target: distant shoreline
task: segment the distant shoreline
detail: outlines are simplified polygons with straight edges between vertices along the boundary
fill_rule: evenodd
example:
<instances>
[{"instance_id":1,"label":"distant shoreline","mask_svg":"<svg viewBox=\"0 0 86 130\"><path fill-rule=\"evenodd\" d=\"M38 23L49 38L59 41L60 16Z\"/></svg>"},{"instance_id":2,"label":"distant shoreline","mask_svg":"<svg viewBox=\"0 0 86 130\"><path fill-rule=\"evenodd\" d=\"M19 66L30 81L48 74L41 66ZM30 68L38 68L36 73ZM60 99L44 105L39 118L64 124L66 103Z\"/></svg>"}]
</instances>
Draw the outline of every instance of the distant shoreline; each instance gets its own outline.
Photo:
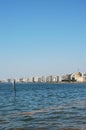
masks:
<instances>
[{"instance_id":1,"label":"distant shoreline","mask_svg":"<svg viewBox=\"0 0 86 130\"><path fill-rule=\"evenodd\" d=\"M51 82L16 82L16 84L86 84L86 82L59 82L55 83ZM0 84L11 84L11 82L0 82Z\"/></svg>"}]
</instances>

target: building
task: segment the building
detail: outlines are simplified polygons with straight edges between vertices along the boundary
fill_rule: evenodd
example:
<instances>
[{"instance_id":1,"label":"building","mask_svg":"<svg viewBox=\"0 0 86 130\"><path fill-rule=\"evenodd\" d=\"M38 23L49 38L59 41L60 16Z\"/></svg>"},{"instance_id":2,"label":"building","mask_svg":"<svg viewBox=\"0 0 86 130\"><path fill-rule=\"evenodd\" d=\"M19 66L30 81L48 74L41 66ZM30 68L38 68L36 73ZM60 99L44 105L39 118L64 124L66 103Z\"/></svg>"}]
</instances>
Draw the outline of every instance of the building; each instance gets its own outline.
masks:
<instances>
[{"instance_id":1,"label":"building","mask_svg":"<svg viewBox=\"0 0 86 130\"><path fill-rule=\"evenodd\" d=\"M38 82L38 77L33 77L33 82Z\"/></svg>"},{"instance_id":2,"label":"building","mask_svg":"<svg viewBox=\"0 0 86 130\"><path fill-rule=\"evenodd\" d=\"M28 79L27 77L27 82L30 83L28 82L33 82L33 77L29 77Z\"/></svg>"},{"instance_id":3,"label":"building","mask_svg":"<svg viewBox=\"0 0 86 130\"><path fill-rule=\"evenodd\" d=\"M51 76L46 77L46 82L52 83L56 83L59 82L59 76L49 75Z\"/></svg>"},{"instance_id":4,"label":"building","mask_svg":"<svg viewBox=\"0 0 86 130\"><path fill-rule=\"evenodd\" d=\"M20 79L15 79L15 80L18 84L20 81Z\"/></svg>"},{"instance_id":5,"label":"building","mask_svg":"<svg viewBox=\"0 0 86 130\"><path fill-rule=\"evenodd\" d=\"M83 82L86 82L86 73L84 73L83 76Z\"/></svg>"},{"instance_id":6,"label":"building","mask_svg":"<svg viewBox=\"0 0 86 130\"><path fill-rule=\"evenodd\" d=\"M21 78L20 77L19 82L23 82L23 78Z\"/></svg>"},{"instance_id":7,"label":"building","mask_svg":"<svg viewBox=\"0 0 86 130\"><path fill-rule=\"evenodd\" d=\"M10 83L12 82L12 79L7 79L7 82Z\"/></svg>"},{"instance_id":8,"label":"building","mask_svg":"<svg viewBox=\"0 0 86 130\"><path fill-rule=\"evenodd\" d=\"M39 77L38 80L39 83L42 82L42 77Z\"/></svg>"},{"instance_id":9,"label":"building","mask_svg":"<svg viewBox=\"0 0 86 130\"><path fill-rule=\"evenodd\" d=\"M55 83L59 82L59 76L52 76L52 82Z\"/></svg>"},{"instance_id":10,"label":"building","mask_svg":"<svg viewBox=\"0 0 86 130\"><path fill-rule=\"evenodd\" d=\"M47 76L46 78L46 82L50 82L48 83L52 82L52 76Z\"/></svg>"},{"instance_id":11,"label":"building","mask_svg":"<svg viewBox=\"0 0 86 130\"><path fill-rule=\"evenodd\" d=\"M77 80L77 82L86 82L86 74L82 74L84 75L78 77Z\"/></svg>"},{"instance_id":12,"label":"building","mask_svg":"<svg viewBox=\"0 0 86 130\"><path fill-rule=\"evenodd\" d=\"M45 83L46 81L46 77L44 76L41 77L41 82Z\"/></svg>"},{"instance_id":13,"label":"building","mask_svg":"<svg viewBox=\"0 0 86 130\"><path fill-rule=\"evenodd\" d=\"M71 80L71 74L65 74L67 75L62 75L61 77L61 81L64 82L70 82Z\"/></svg>"},{"instance_id":14,"label":"building","mask_svg":"<svg viewBox=\"0 0 86 130\"><path fill-rule=\"evenodd\" d=\"M77 72L74 74L76 82L79 78L83 77L82 76L82 73L81 72Z\"/></svg>"}]
</instances>

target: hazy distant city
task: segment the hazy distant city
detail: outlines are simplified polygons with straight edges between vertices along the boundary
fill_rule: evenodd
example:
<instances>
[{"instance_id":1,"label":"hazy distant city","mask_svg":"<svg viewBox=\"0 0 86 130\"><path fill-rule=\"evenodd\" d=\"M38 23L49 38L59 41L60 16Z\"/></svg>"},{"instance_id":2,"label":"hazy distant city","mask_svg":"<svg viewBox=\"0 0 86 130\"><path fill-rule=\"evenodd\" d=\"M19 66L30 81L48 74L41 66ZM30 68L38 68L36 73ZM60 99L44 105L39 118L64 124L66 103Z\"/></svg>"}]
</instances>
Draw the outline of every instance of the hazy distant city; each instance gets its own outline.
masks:
<instances>
[{"instance_id":1,"label":"hazy distant city","mask_svg":"<svg viewBox=\"0 0 86 130\"><path fill-rule=\"evenodd\" d=\"M75 73L62 75L62 76L55 75L43 76L39 76L41 77L36 76L24 78L18 78L16 80L15 78L16 83L55 83L70 82L82 82L80 83L86 82L86 73L77 72ZM4 80L0 80L1 83L9 83L13 81L15 79L6 79Z\"/></svg>"}]
</instances>

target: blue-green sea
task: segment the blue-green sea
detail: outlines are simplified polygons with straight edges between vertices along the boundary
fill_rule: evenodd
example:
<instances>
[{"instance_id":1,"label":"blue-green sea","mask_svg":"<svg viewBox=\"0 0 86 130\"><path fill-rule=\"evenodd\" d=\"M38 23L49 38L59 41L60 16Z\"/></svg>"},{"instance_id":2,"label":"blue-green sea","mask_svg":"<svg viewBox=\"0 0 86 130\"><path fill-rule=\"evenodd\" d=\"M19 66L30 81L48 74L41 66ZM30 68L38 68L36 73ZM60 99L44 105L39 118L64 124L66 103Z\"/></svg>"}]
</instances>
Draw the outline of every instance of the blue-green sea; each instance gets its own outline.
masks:
<instances>
[{"instance_id":1,"label":"blue-green sea","mask_svg":"<svg viewBox=\"0 0 86 130\"><path fill-rule=\"evenodd\" d=\"M16 92L14 91L13 86L11 83L0 83L0 130L86 130L86 84L52 84L32 83L22 83L20 84L16 83Z\"/></svg>"}]
</instances>

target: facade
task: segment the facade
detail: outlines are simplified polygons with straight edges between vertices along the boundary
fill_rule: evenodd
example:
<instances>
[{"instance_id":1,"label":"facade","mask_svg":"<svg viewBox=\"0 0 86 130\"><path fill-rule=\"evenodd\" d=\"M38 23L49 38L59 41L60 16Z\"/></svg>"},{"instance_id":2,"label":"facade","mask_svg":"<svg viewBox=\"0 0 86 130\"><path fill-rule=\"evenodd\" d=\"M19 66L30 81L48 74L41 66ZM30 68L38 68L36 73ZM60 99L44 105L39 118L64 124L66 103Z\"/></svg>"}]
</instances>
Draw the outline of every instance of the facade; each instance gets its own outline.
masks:
<instances>
[{"instance_id":1,"label":"facade","mask_svg":"<svg viewBox=\"0 0 86 130\"><path fill-rule=\"evenodd\" d=\"M75 79L77 82L78 78L79 78L83 75L82 74L81 72L77 72L76 74L75 72Z\"/></svg>"},{"instance_id":2,"label":"facade","mask_svg":"<svg viewBox=\"0 0 86 130\"><path fill-rule=\"evenodd\" d=\"M20 77L19 82L23 82L23 78L21 78Z\"/></svg>"},{"instance_id":3,"label":"facade","mask_svg":"<svg viewBox=\"0 0 86 130\"><path fill-rule=\"evenodd\" d=\"M59 82L59 76L52 76L52 82L55 83Z\"/></svg>"},{"instance_id":4,"label":"facade","mask_svg":"<svg viewBox=\"0 0 86 130\"><path fill-rule=\"evenodd\" d=\"M33 82L38 82L38 77L33 77Z\"/></svg>"},{"instance_id":5,"label":"facade","mask_svg":"<svg viewBox=\"0 0 86 130\"><path fill-rule=\"evenodd\" d=\"M27 78L23 78L23 82L27 83Z\"/></svg>"},{"instance_id":6,"label":"facade","mask_svg":"<svg viewBox=\"0 0 86 130\"><path fill-rule=\"evenodd\" d=\"M61 77L61 81L64 82L70 82L71 80L71 74L67 74L62 76Z\"/></svg>"},{"instance_id":7,"label":"facade","mask_svg":"<svg viewBox=\"0 0 86 130\"><path fill-rule=\"evenodd\" d=\"M40 76L38 79L38 82L42 82L42 78Z\"/></svg>"},{"instance_id":8,"label":"facade","mask_svg":"<svg viewBox=\"0 0 86 130\"><path fill-rule=\"evenodd\" d=\"M29 77L28 80L28 82L33 82L33 77Z\"/></svg>"},{"instance_id":9,"label":"facade","mask_svg":"<svg viewBox=\"0 0 86 130\"><path fill-rule=\"evenodd\" d=\"M7 79L7 82L10 83L12 82L12 79Z\"/></svg>"},{"instance_id":10,"label":"facade","mask_svg":"<svg viewBox=\"0 0 86 130\"><path fill-rule=\"evenodd\" d=\"M46 82L50 82L48 83L52 82L52 76L47 76L46 78Z\"/></svg>"},{"instance_id":11,"label":"facade","mask_svg":"<svg viewBox=\"0 0 86 130\"><path fill-rule=\"evenodd\" d=\"M18 83L21 81L18 79L14 80Z\"/></svg>"},{"instance_id":12,"label":"facade","mask_svg":"<svg viewBox=\"0 0 86 130\"><path fill-rule=\"evenodd\" d=\"M56 76L53 75L46 77L46 82L52 83L56 83L59 82L59 76Z\"/></svg>"},{"instance_id":13,"label":"facade","mask_svg":"<svg viewBox=\"0 0 86 130\"><path fill-rule=\"evenodd\" d=\"M77 82L86 82L86 74L83 74L83 75L77 78Z\"/></svg>"},{"instance_id":14,"label":"facade","mask_svg":"<svg viewBox=\"0 0 86 130\"><path fill-rule=\"evenodd\" d=\"M86 82L86 73L84 74L83 75L83 82Z\"/></svg>"},{"instance_id":15,"label":"facade","mask_svg":"<svg viewBox=\"0 0 86 130\"><path fill-rule=\"evenodd\" d=\"M41 77L41 82L45 83L46 81L46 77L44 76Z\"/></svg>"},{"instance_id":16,"label":"facade","mask_svg":"<svg viewBox=\"0 0 86 130\"><path fill-rule=\"evenodd\" d=\"M75 73L71 74L71 81L73 82L77 81L75 79L75 74L73 74Z\"/></svg>"}]
</instances>

